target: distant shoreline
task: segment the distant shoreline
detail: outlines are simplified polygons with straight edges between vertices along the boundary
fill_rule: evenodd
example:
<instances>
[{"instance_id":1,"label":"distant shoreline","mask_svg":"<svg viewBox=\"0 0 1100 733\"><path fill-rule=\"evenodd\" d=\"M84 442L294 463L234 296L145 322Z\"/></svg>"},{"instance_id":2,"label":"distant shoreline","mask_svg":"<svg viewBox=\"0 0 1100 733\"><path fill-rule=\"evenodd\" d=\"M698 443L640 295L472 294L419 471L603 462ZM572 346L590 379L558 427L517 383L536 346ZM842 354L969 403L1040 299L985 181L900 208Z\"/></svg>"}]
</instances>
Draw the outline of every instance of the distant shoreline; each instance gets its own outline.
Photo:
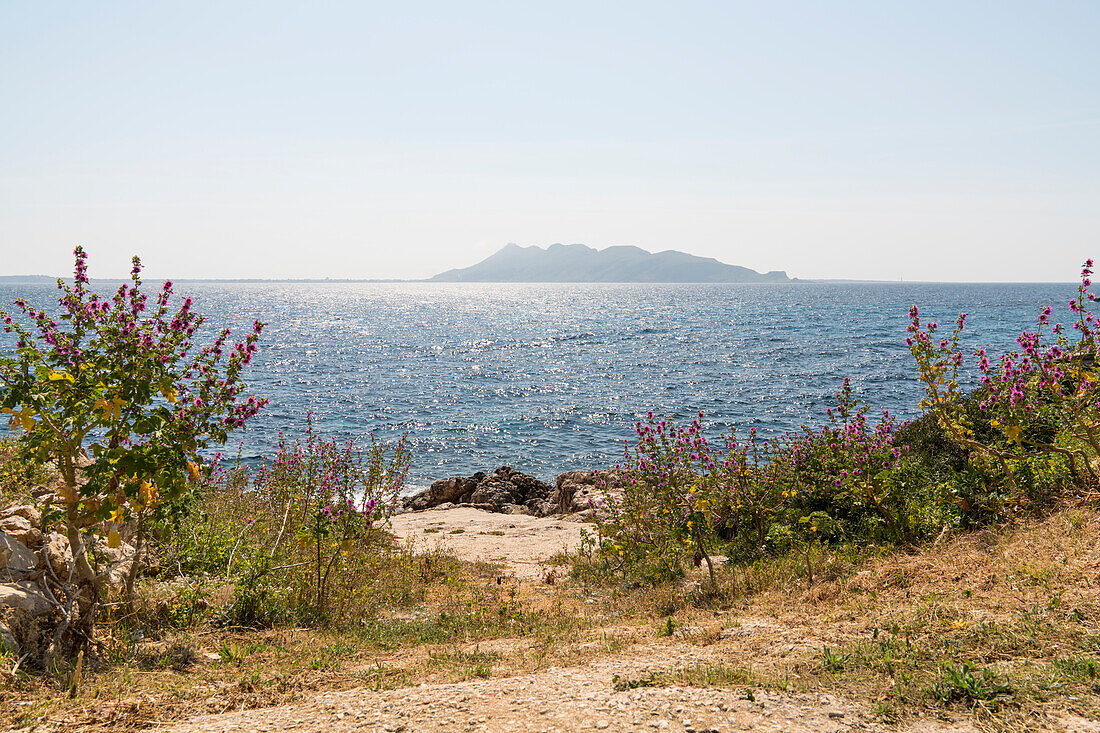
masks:
<instances>
[{"instance_id":1,"label":"distant shoreline","mask_svg":"<svg viewBox=\"0 0 1100 733\"><path fill-rule=\"evenodd\" d=\"M411 279L306 278L302 279L262 278L169 278L176 284L402 284L463 285L493 284L508 285L702 285L725 286L782 286L812 284L931 285L1077 285L1073 282L1043 281L1000 281L990 282L968 281L872 280L825 278L821 279L793 278L787 281L765 282L698 282L676 281L628 281L616 282L594 281L522 281L496 280L452 282L434 280L429 278ZM40 285L56 283L57 276L35 275L0 275L0 285ZM129 281L126 277L112 278L90 278L90 284L113 284ZM160 278L146 277L147 282L158 282ZM61 279L69 280L68 276Z\"/></svg>"}]
</instances>

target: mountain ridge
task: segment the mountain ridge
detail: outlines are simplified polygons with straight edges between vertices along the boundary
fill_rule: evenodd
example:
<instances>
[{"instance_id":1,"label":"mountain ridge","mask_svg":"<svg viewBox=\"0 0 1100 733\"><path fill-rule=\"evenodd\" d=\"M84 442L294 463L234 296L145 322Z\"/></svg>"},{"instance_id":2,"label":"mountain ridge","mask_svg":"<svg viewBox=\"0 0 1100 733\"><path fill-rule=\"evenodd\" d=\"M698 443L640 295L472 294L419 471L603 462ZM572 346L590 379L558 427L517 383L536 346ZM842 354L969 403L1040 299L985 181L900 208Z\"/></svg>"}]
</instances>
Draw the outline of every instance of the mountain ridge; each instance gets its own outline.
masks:
<instances>
[{"instance_id":1,"label":"mountain ridge","mask_svg":"<svg viewBox=\"0 0 1100 733\"><path fill-rule=\"evenodd\" d=\"M435 275L429 281L442 282L623 282L654 283L695 282L706 283L791 282L785 271L758 272L742 266L726 264L714 258L697 256L671 249L653 253L633 245L614 245L600 250L581 244L553 244L545 248L534 245L525 247L510 243L475 265L449 270Z\"/></svg>"}]
</instances>

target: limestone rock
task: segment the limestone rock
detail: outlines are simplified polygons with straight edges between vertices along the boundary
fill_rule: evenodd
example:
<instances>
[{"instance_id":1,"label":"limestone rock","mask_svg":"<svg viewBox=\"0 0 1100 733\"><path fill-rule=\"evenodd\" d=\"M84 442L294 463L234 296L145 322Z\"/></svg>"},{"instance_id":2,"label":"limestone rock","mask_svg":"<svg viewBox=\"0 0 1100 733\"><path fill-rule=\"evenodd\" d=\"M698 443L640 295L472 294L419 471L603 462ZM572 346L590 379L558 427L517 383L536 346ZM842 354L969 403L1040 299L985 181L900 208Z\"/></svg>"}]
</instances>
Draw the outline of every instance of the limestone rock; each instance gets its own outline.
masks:
<instances>
[{"instance_id":1,"label":"limestone rock","mask_svg":"<svg viewBox=\"0 0 1100 733\"><path fill-rule=\"evenodd\" d=\"M496 511L502 511L506 505L515 504L520 497L516 486L505 478L495 473L478 484L476 489L470 496L469 503Z\"/></svg>"},{"instance_id":2,"label":"limestone rock","mask_svg":"<svg viewBox=\"0 0 1100 733\"><path fill-rule=\"evenodd\" d=\"M25 544L5 532L0 532L0 567L7 571L8 576L14 579L33 572L38 567L38 558L36 554L27 548Z\"/></svg>"},{"instance_id":3,"label":"limestone rock","mask_svg":"<svg viewBox=\"0 0 1100 733\"><path fill-rule=\"evenodd\" d=\"M433 482L429 488L405 501L405 508L412 510L421 510L435 507L445 503L457 504L462 503L468 503L469 497L486 474L479 472L468 478L457 476Z\"/></svg>"},{"instance_id":4,"label":"limestone rock","mask_svg":"<svg viewBox=\"0 0 1100 733\"><path fill-rule=\"evenodd\" d=\"M17 615L38 616L44 615L50 612L52 607L47 599L31 581L20 581L8 583L0 583L0 610L7 612L5 617L13 613Z\"/></svg>"},{"instance_id":5,"label":"limestone rock","mask_svg":"<svg viewBox=\"0 0 1100 733\"><path fill-rule=\"evenodd\" d=\"M52 570L52 574L59 580L63 582L68 580L73 558L67 537L59 533L51 532L45 539L39 553L42 567L47 569L47 573Z\"/></svg>"},{"instance_id":6,"label":"limestone rock","mask_svg":"<svg viewBox=\"0 0 1100 733\"><path fill-rule=\"evenodd\" d=\"M124 587L134 560L135 552L134 548L126 542L122 542L119 547L113 548L108 547L107 541L102 538L96 538L93 545L93 552L104 559L109 565L108 571L99 575L105 580L108 590L113 593L120 592Z\"/></svg>"},{"instance_id":7,"label":"limestone rock","mask_svg":"<svg viewBox=\"0 0 1100 733\"><path fill-rule=\"evenodd\" d=\"M9 517L16 516L24 518L34 527L42 528L42 516L40 510L33 506L28 504L12 505L0 511L0 521Z\"/></svg>"},{"instance_id":8,"label":"limestone rock","mask_svg":"<svg viewBox=\"0 0 1100 733\"><path fill-rule=\"evenodd\" d=\"M621 493L620 484L622 477L620 472L614 469L607 471L569 471L558 476L555 484L554 499L559 513L568 514L596 509L602 505L608 496L616 496Z\"/></svg>"},{"instance_id":9,"label":"limestone rock","mask_svg":"<svg viewBox=\"0 0 1100 733\"><path fill-rule=\"evenodd\" d=\"M441 507L445 505L470 505L496 512L521 512L511 507L521 507L522 513L543 516L553 512L552 487L536 478L505 466L488 475L480 471L469 477L454 477L434 482L430 488L406 500L404 507L409 510L420 510Z\"/></svg>"},{"instance_id":10,"label":"limestone rock","mask_svg":"<svg viewBox=\"0 0 1100 733\"><path fill-rule=\"evenodd\" d=\"M13 514L0 518L0 531L28 547L38 548L44 538L41 529L35 526L25 517L18 514Z\"/></svg>"}]
</instances>

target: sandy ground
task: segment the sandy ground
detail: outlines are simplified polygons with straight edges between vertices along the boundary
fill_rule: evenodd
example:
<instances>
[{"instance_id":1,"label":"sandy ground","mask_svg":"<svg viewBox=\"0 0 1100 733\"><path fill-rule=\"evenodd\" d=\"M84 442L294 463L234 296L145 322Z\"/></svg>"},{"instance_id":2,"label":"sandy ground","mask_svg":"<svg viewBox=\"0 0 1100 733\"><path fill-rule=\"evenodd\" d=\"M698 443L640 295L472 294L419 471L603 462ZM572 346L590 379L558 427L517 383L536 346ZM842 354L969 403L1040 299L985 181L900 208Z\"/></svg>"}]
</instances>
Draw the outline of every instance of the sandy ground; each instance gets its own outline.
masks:
<instances>
[{"instance_id":1,"label":"sandy ground","mask_svg":"<svg viewBox=\"0 0 1100 733\"><path fill-rule=\"evenodd\" d=\"M460 507L446 510L413 512L398 515L392 519L392 532L400 538L412 542L418 550L442 547L460 559L500 564L505 572L524 580L542 579L547 571L541 562L563 551L575 550L579 546L582 524L558 519L502 514L466 507Z\"/></svg>"}]
</instances>

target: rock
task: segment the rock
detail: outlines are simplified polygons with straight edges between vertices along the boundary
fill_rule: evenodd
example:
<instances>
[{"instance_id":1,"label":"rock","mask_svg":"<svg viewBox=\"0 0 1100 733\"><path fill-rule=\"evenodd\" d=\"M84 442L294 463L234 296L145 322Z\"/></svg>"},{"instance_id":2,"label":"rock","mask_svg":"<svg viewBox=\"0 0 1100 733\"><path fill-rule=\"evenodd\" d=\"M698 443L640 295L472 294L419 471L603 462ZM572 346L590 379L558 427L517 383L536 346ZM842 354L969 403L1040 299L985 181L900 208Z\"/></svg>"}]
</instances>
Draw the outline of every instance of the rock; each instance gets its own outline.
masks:
<instances>
[{"instance_id":1,"label":"rock","mask_svg":"<svg viewBox=\"0 0 1100 733\"><path fill-rule=\"evenodd\" d=\"M476 488L479 482L485 478L486 474L479 472L468 478L457 476L433 482L429 488L417 494L405 501L405 508L413 510L421 510L435 507L445 503L457 504L462 503L468 503L469 496Z\"/></svg>"},{"instance_id":2,"label":"rock","mask_svg":"<svg viewBox=\"0 0 1100 733\"><path fill-rule=\"evenodd\" d=\"M527 504L532 511L533 515L543 517L553 515L557 513L557 504L551 499L545 499L541 500L533 500Z\"/></svg>"},{"instance_id":3,"label":"rock","mask_svg":"<svg viewBox=\"0 0 1100 733\"><path fill-rule=\"evenodd\" d=\"M0 647L10 648L21 656L25 654L41 654L49 645L57 619L53 606L37 584L31 581L0 583Z\"/></svg>"},{"instance_id":4,"label":"rock","mask_svg":"<svg viewBox=\"0 0 1100 733\"><path fill-rule=\"evenodd\" d=\"M39 552L40 560L43 568L47 569L48 574L52 569L52 574L59 580L63 582L67 581L73 561L73 558L67 538L62 534L53 532L46 537Z\"/></svg>"},{"instance_id":5,"label":"rock","mask_svg":"<svg viewBox=\"0 0 1100 733\"><path fill-rule=\"evenodd\" d=\"M121 591L125 586L134 559L135 551L133 547L126 542L122 542L119 547L113 548L108 547L107 541L102 538L96 538L93 545L93 552L102 557L109 563L109 568L105 573L100 573L100 577L105 579L109 591L115 593Z\"/></svg>"},{"instance_id":6,"label":"rock","mask_svg":"<svg viewBox=\"0 0 1100 733\"><path fill-rule=\"evenodd\" d=\"M24 518L34 527L42 528L42 516L40 511L32 505L26 504L21 505L12 505L0 511L0 520L13 516L18 516Z\"/></svg>"},{"instance_id":7,"label":"rock","mask_svg":"<svg viewBox=\"0 0 1100 733\"><path fill-rule=\"evenodd\" d=\"M48 500L53 500L56 496L55 492L46 486L38 485L31 488L31 493L34 498L39 501L44 502Z\"/></svg>"},{"instance_id":8,"label":"rock","mask_svg":"<svg viewBox=\"0 0 1100 733\"><path fill-rule=\"evenodd\" d=\"M621 475L619 471L613 469L608 471L570 471L557 476L553 498L559 513L568 514L600 508L608 496L617 496L621 494L619 486Z\"/></svg>"},{"instance_id":9,"label":"rock","mask_svg":"<svg viewBox=\"0 0 1100 733\"><path fill-rule=\"evenodd\" d=\"M21 581L9 583L0 583L0 609L6 618L12 614L28 616L41 616L49 613L52 607L48 600L39 590L35 584L29 581Z\"/></svg>"},{"instance_id":10,"label":"rock","mask_svg":"<svg viewBox=\"0 0 1100 733\"><path fill-rule=\"evenodd\" d=\"M6 569L12 579L32 572L38 567L38 558L36 554L27 548L25 544L4 532L0 532L0 568Z\"/></svg>"},{"instance_id":11,"label":"rock","mask_svg":"<svg viewBox=\"0 0 1100 733\"><path fill-rule=\"evenodd\" d=\"M10 629L4 624L0 623L0 651L4 651L9 652L17 658L21 655L21 647Z\"/></svg>"},{"instance_id":12,"label":"rock","mask_svg":"<svg viewBox=\"0 0 1100 733\"><path fill-rule=\"evenodd\" d=\"M29 547L37 548L43 540L42 530L35 526L24 516L14 514L0 518L0 531Z\"/></svg>"},{"instance_id":13,"label":"rock","mask_svg":"<svg viewBox=\"0 0 1100 733\"><path fill-rule=\"evenodd\" d=\"M510 511L516 514L515 510L505 509L509 505L520 505L526 509L525 514L540 515L540 509L549 499L552 489L549 485L531 476L504 465L480 482L470 498L470 503L477 506L499 512Z\"/></svg>"},{"instance_id":14,"label":"rock","mask_svg":"<svg viewBox=\"0 0 1100 733\"><path fill-rule=\"evenodd\" d=\"M449 502L445 502L438 505L430 508L430 510L435 511L441 511L445 510L450 509L456 506L454 503Z\"/></svg>"},{"instance_id":15,"label":"rock","mask_svg":"<svg viewBox=\"0 0 1100 733\"><path fill-rule=\"evenodd\" d=\"M529 514L543 516L554 512L555 506L552 499L553 487L535 478L504 465L489 475L479 472L470 477L454 477L434 482L429 488L405 501L404 505L407 510L421 510L446 506L470 505L491 511Z\"/></svg>"},{"instance_id":16,"label":"rock","mask_svg":"<svg viewBox=\"0 0 1100 733\"><path fill-rule=\"evenodd\" d=\"M496 511L503 511L504 506L517 503L520 497L517 487L505 477L495 473L480 482L470 497L469 503Z\"/></svg>"}]
</instances>

